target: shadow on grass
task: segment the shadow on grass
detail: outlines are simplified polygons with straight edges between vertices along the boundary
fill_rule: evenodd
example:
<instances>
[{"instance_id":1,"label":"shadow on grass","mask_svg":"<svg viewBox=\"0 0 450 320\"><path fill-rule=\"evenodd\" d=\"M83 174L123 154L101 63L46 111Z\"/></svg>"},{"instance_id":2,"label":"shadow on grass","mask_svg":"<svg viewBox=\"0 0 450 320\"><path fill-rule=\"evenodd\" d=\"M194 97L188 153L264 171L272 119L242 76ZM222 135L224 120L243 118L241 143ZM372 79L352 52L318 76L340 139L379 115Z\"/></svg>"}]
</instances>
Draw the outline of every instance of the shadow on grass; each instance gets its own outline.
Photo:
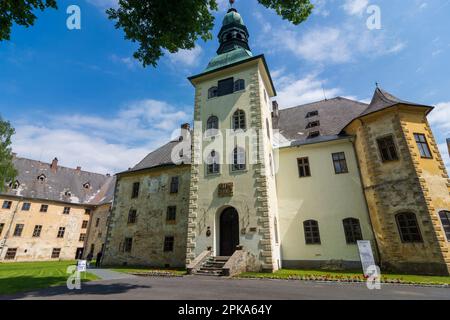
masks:
<instances>
[{"instance_id":1,"label":"shadow on grass","mask_svg":"<svg viewBox=\"0 0 450 320\"><path fill-rule=\"evenodd\" d=\"M42 299L49 298L56 296L73 296L75 299L78 294L87 295L104 295L119 294L127 292L131 290L143 288L148 289L152 286L142 285L137 285L122 283L110 283L106 284L98 283L87 283L83 282L80 290L69 290L66 285L67 277L44 277L40 278L24 276L19 277L0 279L0 300L6 300L28 298L38 298Z\"/></svg>"}]
</instances>

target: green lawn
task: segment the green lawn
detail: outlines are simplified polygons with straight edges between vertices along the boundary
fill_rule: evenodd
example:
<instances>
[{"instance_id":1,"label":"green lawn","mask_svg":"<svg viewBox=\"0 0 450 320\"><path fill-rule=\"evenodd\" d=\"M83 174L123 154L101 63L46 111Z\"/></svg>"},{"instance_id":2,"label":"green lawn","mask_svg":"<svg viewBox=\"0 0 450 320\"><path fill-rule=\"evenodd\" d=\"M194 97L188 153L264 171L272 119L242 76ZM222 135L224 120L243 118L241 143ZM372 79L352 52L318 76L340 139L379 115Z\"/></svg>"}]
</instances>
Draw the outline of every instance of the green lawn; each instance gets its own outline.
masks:
<instances>
[{"instance_id":1,"label":"green lawn","mask_svg":"<svg viewBox=\"0 0 450 320\"><path fill-rule=\"evenodd\" d=\"M362 281L364 279L361 272L357 271L335 271L313 270L298 270L282 269L272 274L268 273L251 273L249 272L240 274L239 277L248 278L259 278L282 279L318 280L354 280L354 279ZM411 283L418 284L450 284L450 277L440 276L426 276L412 275L386 274L382 273L382 281L389 282Z\"/></svg>"},{"instance_id":2,"label":"green lawn","mask_svg":"<svg viewBox=\"0 0 450 320\"><path fill-rule=\"evenodd\" d=\"M69 275L66 272L68 266L77 264L75 261L53 261L51 262L30 262L8 263L0 263L0 295L10 294L25 291L50 287L52 286L65 285ZM90 281L98 279L95 275L87 273L82 275L82 281Z\"/></svg>"},{"instance_id":3,"label":"green lawn","mask_svg":"<svg viewBox=\"0 0 450 320\"><path fill-rule=\"evenodd\" d=\"M110 268L111 270L124 273L135 274L155 274L155 275L159 274L164 275L181 276L186 274L186 270L181 268L152 268L148 267L132 266L120 266L118 267L114 267Z\"/></svg>"}]
</instances>

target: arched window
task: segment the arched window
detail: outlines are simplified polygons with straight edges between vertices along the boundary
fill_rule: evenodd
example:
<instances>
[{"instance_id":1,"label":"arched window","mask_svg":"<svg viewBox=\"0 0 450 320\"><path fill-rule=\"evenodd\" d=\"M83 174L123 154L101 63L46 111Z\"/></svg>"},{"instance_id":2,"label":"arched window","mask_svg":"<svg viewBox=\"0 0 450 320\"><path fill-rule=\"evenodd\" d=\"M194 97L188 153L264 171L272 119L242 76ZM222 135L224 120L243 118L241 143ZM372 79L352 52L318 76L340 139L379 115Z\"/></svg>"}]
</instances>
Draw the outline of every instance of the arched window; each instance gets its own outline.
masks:
<instances>
[{"instance_id":1,"label":"arched window","mask_svg":"<svg viewBox=\"0 0 450 320\"><path fill-rule=\"evenodd\" d=\"M17 179L15 182L11 182L9 185L9 187L13 189L14 190L18 189L20 185L19 181Z\"/></svg>"},{"instance_id":2,"label":"arched window","mask_svg":"<svg viewBox=\"0 0 450 320\"><path fill-rule=\"evenodd\" d=\"M219 122L218 117L214 116L210 116L207 121L206 130L207 128L207 135L211 136L212 135L216 135L219 127Z\"/></svg>"},{"instance_id":3,"label":"arched window","mask_svg":"<svg viewBox=\"0 0 450 320\"><path fill-rule=\"evenodd\" d=\"M440 211L439 214L442 225L447 238L447 241L450 242L450 211Z\"/></svg>"},{"instance_id":4,"label":"arched window","mask_svg":"<svg viewBox=\"0 0 450 320\"><path fill-rule=\"evenodd\" d=\"M347 244L356 244L358 240L363 240L360 224L359 220L355 218L348 218L343 220L343 225Z\"/></svg>"},{"instance_id":5,"label":"arched window","mask_svg":"<svg viewBox=\"0 0 450 320\"><path fill-rule=\"evenodd\" d=\"M212 87L208 90L208 99L213 98L218 96L218 87L216 86Z\"/></svg>"},{"instance_id":6,"label":"arched window","mask_svg":"<svg viewBox=\"0 0 450 320\"><path fill-rule=\"evenodd\" d=\"M240 129L244 130L246 129L246 125L245 112L242 110L237 110L233 115L233 129L236 130Z\"/></svg>"},{"instance_id":7,"label":"arched window","mask_svg":"<svg viewBox=\"0 0 450 320\"><path fill-rule=\"evenodd\" d=\"M396 220L402 242L407 243L413 243L422 242L422 238L415 214L410 212L402 213L396 215Z\"/></svg>"},{"instance_id":8,"label":"arched window","mask_svg":"<svg viewBox=\"0 0 450 320\"><path fill-rule=\"evenodd\" d=\"M318 222L314 220L308 220L303 222L305 237L305 243L309 245L320 244L321 244L319 228Z\"/></svg>"},{"instance_id":9,"label":"arched window","mask_svg":"<svg viewBox=\"0 0 450 320\"><path fill-rule=\"evenodd\" d=\"M246 168L246 158L245 151L243 148L237 147L233 150L233 155L232 170L234 171L238 171L245 170Z\"/></svg>"},{"instance_id":10,"label":"arched window","mask_svg":"<svg viewBox=\"0 0 450 320\"><path fill-rule=\"evenodd\" d=\"M207 159L207 173L210 174L216 174L220 173L220 156L214 149L210 154Z\"/></svg>"},{"instance_id":11,"label":"arched window","mask_svg":"<svg viewBox=\"0 0 450 320\"><path fill-rule=\"evenodd\" d=\"M234 82L234 89L235 93L237 91L245 90L245 80L241 79L239 79Z\"/></svg>"}]
</instances>

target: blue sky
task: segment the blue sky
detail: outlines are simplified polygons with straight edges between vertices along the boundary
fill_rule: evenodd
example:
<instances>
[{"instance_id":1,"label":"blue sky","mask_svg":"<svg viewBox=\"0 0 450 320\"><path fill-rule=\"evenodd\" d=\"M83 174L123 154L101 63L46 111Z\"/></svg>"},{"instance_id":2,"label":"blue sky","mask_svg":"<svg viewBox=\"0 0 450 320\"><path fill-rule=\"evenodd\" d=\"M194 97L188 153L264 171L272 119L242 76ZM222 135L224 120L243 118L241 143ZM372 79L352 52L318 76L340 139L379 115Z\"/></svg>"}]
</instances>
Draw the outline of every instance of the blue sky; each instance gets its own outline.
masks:
<instances>
[{"instance_id":1,"label":"blue sky","mask_svg":"<svg viewBox=\"0 0 450 320\"><path fill-rule=\"evenodd\" d=\"M194 90L186 78L203 70L217 48L216 36L227 5L225 0L221 0L213 40L208 42L199 41L195 49L164 57L157 68L143 68L131 57L136 45L124 39L122 31L115 29L104 13L104 8L114 4L116 0L61 0L58 10L49 10L39 14L35 26L31 28L14 27L11 42L0 42L0 114L11 121L17 130L12 148L21 156L47 161L57 156L63 165L106 173L114 173L132 166L150 151L166 142L182 122L191 122ZM438 106L429 118L449 169L450 163L444 137L450 137L450 22L448 18L450 0L315 0L316 7L312 16L300 26L294 26L258 4L256 0L237 0L236 5L250 31L250 44L254 54L265 53L278 91L278 101L282 108L323 99L323 86L326 97L343 96L368 102L371 97L376 83L402 99ZM81 9L81 30L69 31L66 27L66 7L76 3ZM370 15L365 11L369 5L377 5L381 10L381 30L369 30L365 24Z\"/></svg>"}]
</instances>

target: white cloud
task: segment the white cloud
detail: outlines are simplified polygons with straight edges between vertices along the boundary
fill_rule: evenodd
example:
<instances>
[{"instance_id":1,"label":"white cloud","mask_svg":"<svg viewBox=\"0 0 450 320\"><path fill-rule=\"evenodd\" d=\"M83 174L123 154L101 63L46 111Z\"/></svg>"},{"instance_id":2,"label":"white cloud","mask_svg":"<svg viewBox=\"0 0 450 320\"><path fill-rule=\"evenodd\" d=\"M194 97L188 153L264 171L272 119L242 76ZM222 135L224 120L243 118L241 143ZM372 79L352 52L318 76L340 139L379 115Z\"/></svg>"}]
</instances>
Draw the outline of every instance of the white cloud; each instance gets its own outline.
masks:
<instances>
[{"instance_id":1,"label":"white cloud","mask_svg":"<svg viewBox=\"0 0 450 320\"><path fill-rule=\"evenodd\" d=\"M435 109L432 111L428 117L431 126L437 131L436 134L441 135L446 137L450 137L450 102L443 102L445 103L440 103L436 105Z\"/></svg>"},{"instance_id":2,"label":"white cloud","mask_svg":"<svg viewBox=\"0 0 450 320\"><path fill-rule=\"evenodd\" d=\"M194 49L190 50L180 50L176 53L168 55L170 62L174 64L181 65L185 67L194 67L198 65L200 61L200 58L203 52L203 50L200 46L196 46Z\"/></svg>"},{"instance_id":3,"label":"white cloud","mask_svg":"<svg viewBox=\"0 0 450 320\"><path fill-rule=\"evenodd\" d=\"M443 144L439 144L438 147L440 151L442 158L447 169L447 173L449 173L450 175L450 162L449 151L446 143L441 143Z\"/></svg>"},{"instance_id":4,"label":"white cloud","mask_svg":"<svg viewBox=\"0 0 450 320\"><path fill-rule=\"evenodd\" d=\"M362 15L362 14L367 7L370 1L366 0L345 0L343 7L346 13L350 15Z\"/></svg>"},{"instance_id":5,"label":"white cloud","mask_svg":"<svg viewBox=\"0 0 450 320\"><path fill-rule=\"evenodd\" d=\"M110 56L110 60L116 63L118 63L122 64L128 68L128 69L133 70L140 66L139 61L136 59L132 57L122 57L115 55L117 54L113 54Z\"/></svg>"},{"instance_id":6,"label":"white cloud","mask_svg":"<svg viewBox=\"0 0 450 320\"><path fill-rule=\"evenodd\" d=\"M115 8L118 7L118 0L85 0L89 3L101 9Z\"/></svg>"},{"instance_id":7,"label":"white cloud","mask_svg":"<svg viewBox=\"0 0 450 320\"><path fill-rule=\"evenodd\" d=\"M20 156L44 161L48 161L57 156L62 165L73 167L80 165L87 170L103 173L115 173L133 166L151 151L167 142L179 128L181 123L190 122L192 116L182 108L171 105L165 102L149 99L131 103L112 116L106 117L78 115L57 115L48 117L41 123L35 123L34 119L28 119L15 126L17 132L13 140L13 150Z\"/></svg>"}]
</instances>

